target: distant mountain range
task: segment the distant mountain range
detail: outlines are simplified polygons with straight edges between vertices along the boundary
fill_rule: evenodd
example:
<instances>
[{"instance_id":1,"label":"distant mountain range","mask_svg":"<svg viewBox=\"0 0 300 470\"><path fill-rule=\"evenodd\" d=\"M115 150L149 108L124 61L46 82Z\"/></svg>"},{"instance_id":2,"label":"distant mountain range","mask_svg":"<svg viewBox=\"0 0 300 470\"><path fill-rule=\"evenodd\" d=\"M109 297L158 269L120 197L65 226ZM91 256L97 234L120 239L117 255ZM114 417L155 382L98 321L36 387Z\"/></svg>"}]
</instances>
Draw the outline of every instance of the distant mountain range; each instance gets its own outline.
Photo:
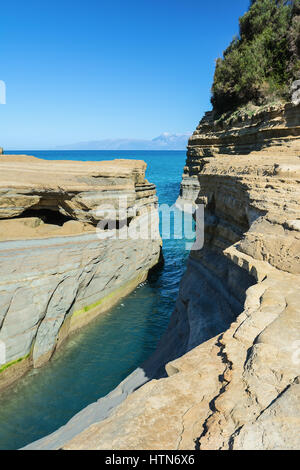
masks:
<instances>
[{"instance_id":1,"label":"distant mountain range","mask_svg":"<svg viewBox=\"0 0 300 470\"><path fill-rule=\"evenodd\" d=\"M94 141L81 142L57 147L60 150L185 150L188 142L188 140L192 133L178 134L163 133L159 136L151 140L133 139L109 139Z\"/></svg>"}]
</instances>

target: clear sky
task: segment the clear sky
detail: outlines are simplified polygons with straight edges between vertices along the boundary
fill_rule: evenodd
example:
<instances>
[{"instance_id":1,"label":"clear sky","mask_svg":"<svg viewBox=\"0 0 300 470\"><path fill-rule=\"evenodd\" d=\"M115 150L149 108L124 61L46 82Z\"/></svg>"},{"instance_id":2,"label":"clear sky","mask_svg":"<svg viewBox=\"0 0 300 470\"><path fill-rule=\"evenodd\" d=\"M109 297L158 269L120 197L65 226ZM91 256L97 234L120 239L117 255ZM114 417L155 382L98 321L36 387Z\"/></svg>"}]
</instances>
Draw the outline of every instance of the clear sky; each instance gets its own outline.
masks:
<instances>
[{"instance_id":1,"label":"clear sky","mask_svg":"<svg viewBox=\"0 0 300 470\"><path fill-rule=\"evenodd\" d=\"M191 0L12 0L1 4L0 54L1 60L0 79L5 81L7 89L7 105L0 105L0 145L7 149L43 149L76 142L109 138L152 138L164 132L179 133L193 131L205 110L210 109L210 92L213 76L215 59L220 56L238 30L238 19L248 8L249 0L215 0L211 1Z\"/></svg>"}]
</instances>

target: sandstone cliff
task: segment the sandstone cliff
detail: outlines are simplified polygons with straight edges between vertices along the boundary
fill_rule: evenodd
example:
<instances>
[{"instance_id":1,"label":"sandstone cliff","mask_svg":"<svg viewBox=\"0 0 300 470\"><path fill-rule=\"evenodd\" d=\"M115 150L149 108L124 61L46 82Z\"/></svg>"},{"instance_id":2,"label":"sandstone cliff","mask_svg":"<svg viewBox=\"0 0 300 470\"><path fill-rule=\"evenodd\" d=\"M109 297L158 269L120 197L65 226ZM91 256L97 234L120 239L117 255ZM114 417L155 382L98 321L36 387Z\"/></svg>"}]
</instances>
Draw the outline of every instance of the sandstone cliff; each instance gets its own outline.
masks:
<instances>
[{"instance_id":1,"label":"sandstone cliff","mask_svg":"<svg viewBox=\"0 0 300 470\"><path fill-rule=\"evenodd\" d=\"M300 265L299 259L300 243L300 107L289 104L269 109L248 118L227 123L214 122L212 114L208 113L190 139L178 206L188 202L205 204L205 245L202 251L192 251L182 283L176 306L167 331L150 361L121 384L112 394L87 408L56 433L28 447L30 448L99 449L295 449L300 447L300 370L300 334L299 309ZM147 383L129 395L134 388L151 378ZM164 364L168 377L162 377Z\"/></svg>"},{"instance_id":2,"label":"sandstone cliff","mask_svg":"<svg viewBox=\"0 0 300 470\"><path fill-rule=\"evenodd\" d=\"M116 160L109 162L94 162L47 161L27 156L9 156L1 155L0 163L0 342L5 345L6 359L0 366L0 387L8 385L29 368L39 366L51 358L55 350L70 333L92 320L96 315L109 308L146 278L149 270L159 261L161 244L158 227L157 200L155 186L145 179L146 164L142 161ZM99 237L95 227L100 221L110 219L110 213L116 220L116 234L125 228L139 230L139 226L146 221L150 237L146 239L135 239ZM106 235L104 225L100 231ZM108 211L98 210L106 206ZM119 207L120 197L123 205Z\"/></svg>"}]
</instances>

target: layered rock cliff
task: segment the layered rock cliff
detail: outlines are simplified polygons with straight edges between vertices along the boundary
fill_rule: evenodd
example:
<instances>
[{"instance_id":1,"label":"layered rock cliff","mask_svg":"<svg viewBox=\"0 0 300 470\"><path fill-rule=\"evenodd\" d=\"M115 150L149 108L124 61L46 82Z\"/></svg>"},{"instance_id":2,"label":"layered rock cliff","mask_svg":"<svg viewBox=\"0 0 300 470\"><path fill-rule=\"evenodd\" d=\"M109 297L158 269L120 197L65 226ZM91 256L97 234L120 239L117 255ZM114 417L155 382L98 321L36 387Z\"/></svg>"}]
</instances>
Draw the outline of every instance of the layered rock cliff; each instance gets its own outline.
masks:
<instances>
[{"instance_id":1,"label":"layered rock cliff","mask_svg":"<svg viewBox=\"0 0 300 470\"><path fill-rule=\"evenodd\" d=\"M300 279L300 106L288 104L276 109L268 109L249 118L226 123L215 122L211 113L207 114L190 140L178 206L186 202L205 205L205 244L202 250L192 251L168 329L152 358L108 396L84 410L56 433L34 444L28 448L101 449L294 449L300 447L300 369L300 299L299 295Z\"/></svg>"},{"instance_id":2,"label":"layered rock cliff","mask_svg":"<svg viewBox=\"0 0 300 470\"><path fill-rule=\"evenodd\" d=\"M145 179L146 164L142 161L116 160L109 162L94 162L47 161L27 156L10 156L1 155L0 162L0 341L5 347L5 360L0 365L0 387L10 384L30 367L38 367L50 359L56 349L69 334L87 323L112 305L146 279L149 271L160 260L161 244L158 227L157 200L155 186ZM149 237L139 237L139 229L146 226ZM137 237L127 237L123 230L133 231ZM106 221L114 220L114 226L107 230Z\"/></svg>"}]
</instances>

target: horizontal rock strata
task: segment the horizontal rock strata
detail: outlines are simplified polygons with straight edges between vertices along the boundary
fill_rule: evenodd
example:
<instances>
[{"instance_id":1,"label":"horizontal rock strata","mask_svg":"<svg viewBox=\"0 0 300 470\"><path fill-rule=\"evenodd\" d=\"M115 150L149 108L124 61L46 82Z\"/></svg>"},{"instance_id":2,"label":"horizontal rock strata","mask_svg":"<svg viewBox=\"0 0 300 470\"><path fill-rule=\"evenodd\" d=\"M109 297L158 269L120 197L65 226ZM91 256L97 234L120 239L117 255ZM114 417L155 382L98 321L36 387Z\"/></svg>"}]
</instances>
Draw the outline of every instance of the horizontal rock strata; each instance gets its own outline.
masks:
<instances>
[{"instance_id":1,"label":"horizontal rock strata","mask_svg":"<svg viewBox=\"0 0 300 470\"><path fill-rule=\"evenodd\" d=\"M2 155L0 159L0 219L7 219L19 216L27 210L32 214L39 210L52 210L64 216L81 222L96 223L103 219L103 214L99 212L98 207L106 204L115 209L119 220L119 206L121 197L128 217L133 206L141 209L146 205L157 202L154 185L145 180L146 165L143 161L123 160L91 162L49 161L27 156Z\"/></svg>"},{"instance_id":2,"label":"horizontal rock strata","mask_svg":"<svg viewBox=\"0 0 300 470\"><path fill-rule=\"evenodd\" d=\"M235 166L240 164L241 171L245 173L243 168L247 160L241 160L242 155L251 155L250 166L256 164L252 157L257 154L260 160L269 156L270 167L266 168L272 177L272 171L287 175L290 171L294 174L293 164L299 155L299 138L300 134L299 113L299 107L289 103L278 107L270 107L250 116L231 117L230 121L214 121L214 112L207 112L190 139L188 144L187 159L181 186L181 195L177 202L178 205L195 202L200 191L199 175L203 173L203 168L206 164L207 157L228 156L239 156L238 159L224 161L224 169L228 171L228 162L234 161ZM281 160L277 163L274 159L275 155ZM284 167L274 168L281 163Z\"/></svg>"},{"instance_id":3,"label":"horizontal rock strata","mask_svg":"<svg viewBox=\"0 0 300 470\"><path fill-rule=\"evenodd\" d=\"M0 156L0 342L5 345L6 353L5 363L0 364L0 387L8 385L30 367L38 367L50 359L56 349L69 334L87 323L103 311L109 308L147 278L148 271L160 260L161 243L158 228L157 199L154 186L145 180L146 163L137 161L87 162L52 162L24 156ZM111 215L98 210L105 203L110 212L115 212L118 225L113 232L114 238L103 228L96 228L97 223ZM150 238L132 239L118 236L121 230L145 228L146 223ZM118 204L120 196L125 204L120 210Z\"/></svg>"}]
</instances>

